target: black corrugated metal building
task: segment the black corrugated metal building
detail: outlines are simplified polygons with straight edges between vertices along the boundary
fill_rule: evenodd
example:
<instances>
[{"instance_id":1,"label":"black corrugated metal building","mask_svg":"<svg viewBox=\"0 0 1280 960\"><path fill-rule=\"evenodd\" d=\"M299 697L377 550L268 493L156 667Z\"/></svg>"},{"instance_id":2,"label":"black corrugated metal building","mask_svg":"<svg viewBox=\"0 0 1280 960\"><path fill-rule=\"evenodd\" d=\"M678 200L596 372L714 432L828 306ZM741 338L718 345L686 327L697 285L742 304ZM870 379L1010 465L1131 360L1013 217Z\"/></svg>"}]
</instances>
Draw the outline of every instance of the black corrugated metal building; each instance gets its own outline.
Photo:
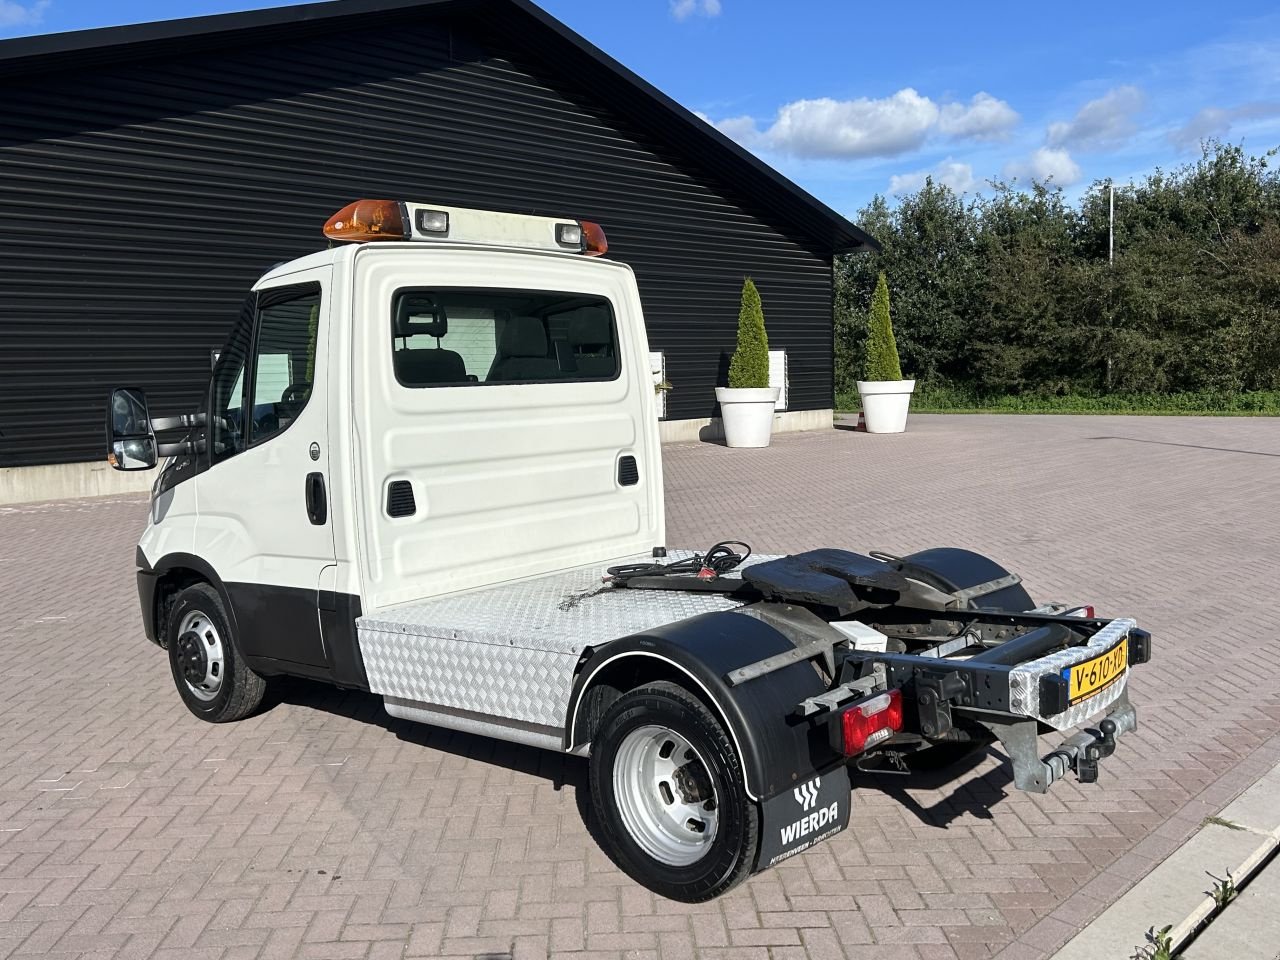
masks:
<instances>
[{"instance_id":1,"label":"black corrugated metal building","mask_svg":"<svg viewBox=\"0 0 1280 960\"><path fill-rule=\"evenodd\" d=\"M387 197L597 220L607 229L611 255L636 271L653 349L663 351L672 384L667 419L711 417L714 389L734 342L738 295L745 274L760 287L772 346L788 351L791 411L832 407L832 259L869 241L849 223L526 0L348 0L0 42L0 467L101 460L105 399L109 386L128 382L147 388L156 410L190 409L204 392L212 350L221 345L248 286L270 266L324 246L319 228L333 211L359 197Z\"/></svg>"}]
</instances>

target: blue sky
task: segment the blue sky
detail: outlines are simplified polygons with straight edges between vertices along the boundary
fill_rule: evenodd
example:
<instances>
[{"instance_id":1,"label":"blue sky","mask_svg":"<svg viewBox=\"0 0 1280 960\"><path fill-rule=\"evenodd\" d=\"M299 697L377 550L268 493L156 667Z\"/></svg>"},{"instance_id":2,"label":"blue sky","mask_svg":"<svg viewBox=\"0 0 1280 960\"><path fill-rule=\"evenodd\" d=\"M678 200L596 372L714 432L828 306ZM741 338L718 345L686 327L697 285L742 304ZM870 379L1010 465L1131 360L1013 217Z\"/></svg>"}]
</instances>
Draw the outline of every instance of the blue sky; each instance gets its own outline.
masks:
<instances>
[{"instance_id":1,"label":"blue sky","mask_svg":"<svg viewBox=\"0 0 1280 960\"><path fill-rule=\"evenodd\" d=\"M1280 10L1275 5L1189 2L1041 4L868 3L834 0L541 0L544 8L680 102L700 114L842 213L852 215L876 193L893 195L918 185L928 173L962 191L982 190L990 178L1051 179L1074 196L1095 178L1127 179L1195 158L1200 137L1212 135L1240 142L1257 154L1280 145ZM273 5L222 0L0 0L0 38Z\"/></svg>"}]
</instances>

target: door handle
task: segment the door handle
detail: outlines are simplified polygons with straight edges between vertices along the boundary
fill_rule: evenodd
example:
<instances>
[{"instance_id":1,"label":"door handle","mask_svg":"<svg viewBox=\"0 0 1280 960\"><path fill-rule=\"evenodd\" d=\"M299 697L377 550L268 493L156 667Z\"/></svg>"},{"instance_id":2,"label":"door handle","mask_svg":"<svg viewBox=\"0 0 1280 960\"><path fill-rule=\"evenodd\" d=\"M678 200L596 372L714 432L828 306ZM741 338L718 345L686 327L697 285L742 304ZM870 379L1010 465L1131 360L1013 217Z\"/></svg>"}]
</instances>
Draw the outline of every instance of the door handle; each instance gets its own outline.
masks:
<instances>
[{"instance_id":1,"label":"door handle","mask_svg":"<svg viewBox=\"0 0 1280 960\"><path fill-rule=\"evenodd\" d=\"M314 472L307 475L305 487L306 505L307 511L310 521L313 525L322 525L326 523L327 517L327 504L326 491L323 474L318 472Z\"/></svg>"}]
</instances>

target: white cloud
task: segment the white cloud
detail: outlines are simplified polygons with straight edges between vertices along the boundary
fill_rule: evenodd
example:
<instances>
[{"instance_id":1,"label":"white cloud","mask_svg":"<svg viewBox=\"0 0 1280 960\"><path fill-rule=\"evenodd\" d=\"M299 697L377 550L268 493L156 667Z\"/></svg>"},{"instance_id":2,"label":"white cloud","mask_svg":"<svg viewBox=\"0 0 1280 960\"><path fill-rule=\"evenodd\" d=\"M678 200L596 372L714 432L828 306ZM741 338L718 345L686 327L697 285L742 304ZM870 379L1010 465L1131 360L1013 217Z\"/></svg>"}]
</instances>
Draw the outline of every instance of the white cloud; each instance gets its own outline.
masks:
<instances>
[{"instance_id":1,"label":"white cloud","mask_svg":"<svg viewBox=\"0 0 1280 960\"><path fill-rule=\"evenodd\" d=\"M42 21L44 13L50 4L50 0L39 0L26 4L21 3L16 0L0 0L0 29L14 27L32 26L37 25Z\"/></svg>"},{"instance_id":2,"label":"white cloud","mask_svg":"<svg viewBox=\"0 0 1280 960\"><path fill-rule=\"evenodd\" d=\"M1262 119L1280 115L1280 103L1251 103L1232 108L1209 107L1199 110L1186 124L1169 134L1170 141L1181 150L1195 149L1204 140L1215 138L1225 138L1237 120Z\"/></svg>"},{"instance_id":3,"label":"white cloud","mask_svg":"<svg viewBox=\"0 0 1280 960\"><path fill-rule=\"evenodd\" d=\"M782 107L775 122L766 135L769 144L782 152L805 157L848 158L895 155L919 147L938 121L939 109L933 101L909 87L886 98L839 101L828 98L795 101Z\"/></svg>"},{"instance_id":4,"label":"white cloud","mask_svg":"<svg viewBox=\"0 0 1280 960\"><path fill-rule=\"evenodd\" d=\"M725 118L718 121L701 111L694 111L695 115L700 119L743 146L752 147L759 145L762 141L764 136L758 128L755 119L747 115Z\"/></svg>"},{"instance_id":5,"label":"white cloud","mask_svg":"<svg viewBox=\"0 0 1280 960\"><path fill-rule=\"evenodd\" d=\"M1104 149L1122 144L1136 131L1136 125L1132 117L1145 105L1145 96L1136 86L1127 85L1112 89L1101 97L1087 102L1069 122L1056 122L1049 125L1047 140L1049 147L1087 149Z\"/></svg>"},{"instance_id":6,"label":"white cloud","mask_svg":"<svg viewBox=\"0 0 1280 960\"><path fill-rule=\"evenodd\" d=\"M942 106L939 121L940 131L953 137L981 140L993 140L1004 139L1020 119L1019 115L1007 102L980 91L971 100L967 106L961 103L949 103Z\"/></svg>"},{"instance_id":7,"label":"white cloud","mask_svg":"<svg viewBox=\"0 0 1280 960\"><path fill-rule=\"evenodd\" d=\"M711 18L718 16L721 12L721 0L669 0L669 6L671 14L677 21L683 21L695 15Z\"/></svg>"},{"instance_id":8,"label":"white cloud","mask_svg":"<svg viewBox=\"0 0 1280 960\"><path fill-rule=\"evenodd\" d=\"M889 191L894 194L901 194L913 192L923 186L927 178L932 178L935 183L945 185L958 194L964 193L974 188L977 182L970 164L958 162L949 158L930 169L891 176Z\"/></svg>"},{"instance_id":9,"label":"white cloud","mask_svg":"<svg viewBox=\"0 0 1280 960\"><path fill-rule=\"evenodd\" d=\"M1078 182L1082 176L1081 168L1072 158L1066 148L1040 147L1026 161L1017 161L1007 164L1004 170L1005 177L1027 179L1042 183L1050 183L1054 186L1065 187Z\"/></svg>"},{"instance_id":10,"label":"white cloud","mask_svg":"<svg viewBox=\"0 0 1280 960\"><path fill-rule=\"evenodd\" d=\"M716 128L726 135L744 145L750 145L760 139L760 134L756 126L755 120L749 116L727 118L713 123Z\"/></svg>"},{"instance_id":11,"label":"white cloud","mask_svg":"<svg viewBox=\"0 0 1280 960\"><path fill-rule=\"evenodd\" d=\"M746 147L770 149L801 158L840 159L895 156L920 147L935 132L956 139L1000 139L1019 118L1008 104L983 92L978 94L967 104L958 103L941 106L912 88L904 88L887 97L846 100L823 98L793 101L781 107L771 125L761 130L754 118L742 116L716 120L703 116L711 124Z\"/></svg>"}]
</instances>

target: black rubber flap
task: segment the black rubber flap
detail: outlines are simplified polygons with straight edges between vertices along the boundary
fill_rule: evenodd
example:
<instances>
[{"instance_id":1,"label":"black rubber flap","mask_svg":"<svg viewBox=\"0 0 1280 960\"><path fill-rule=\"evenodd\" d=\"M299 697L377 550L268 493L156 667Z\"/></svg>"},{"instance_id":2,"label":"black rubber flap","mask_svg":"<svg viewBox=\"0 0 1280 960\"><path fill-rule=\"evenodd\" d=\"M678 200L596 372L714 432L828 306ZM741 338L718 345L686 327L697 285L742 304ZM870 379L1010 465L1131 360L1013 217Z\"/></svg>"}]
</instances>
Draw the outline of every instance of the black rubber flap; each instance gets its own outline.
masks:
<instances>
[{"instance_id":1,"label":"black rubber flap","mask_svg":"<svg viewBox=\"0 0 1280 960\"><path fill-rule=\"evenodd\" d=\"M805 850L845 829L849 821L852 800L849 774L846 767L841 765L819 776L815 776L764 802L761 806L762 818L759 848L754 872L759 872Z\"/></svg>"}]
</instances>

